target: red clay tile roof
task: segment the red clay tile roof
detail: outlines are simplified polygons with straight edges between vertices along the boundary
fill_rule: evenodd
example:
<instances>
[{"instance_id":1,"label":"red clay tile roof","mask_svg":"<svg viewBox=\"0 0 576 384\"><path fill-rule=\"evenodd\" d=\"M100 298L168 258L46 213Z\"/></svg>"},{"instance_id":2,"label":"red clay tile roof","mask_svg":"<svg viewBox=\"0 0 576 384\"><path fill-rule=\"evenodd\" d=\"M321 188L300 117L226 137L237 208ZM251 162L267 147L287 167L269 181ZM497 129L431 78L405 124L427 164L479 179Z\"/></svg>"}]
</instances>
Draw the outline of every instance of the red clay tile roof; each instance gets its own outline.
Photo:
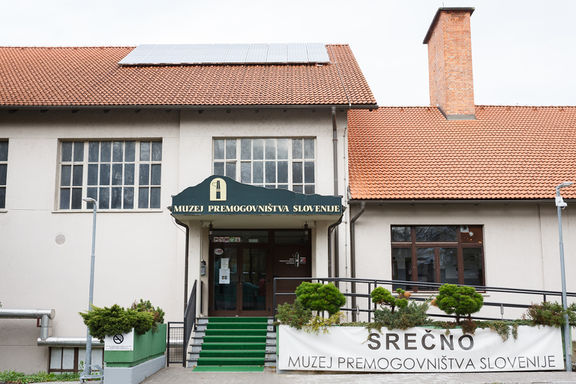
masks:
<instances>
[{"instance_id":1,"label":"red clay tile roof","mask_svg":"<svg viewBox=\"0 0 576 384\"><path fill-rule=\"evenodd\" d=\"M534 199L554 198L556 184L567 181L576 181L576 107L542 107L476 106L476 121L447 121L436 107L385 107L373 111L355 110L349 112L349 166L351 195L353 199L411 200L416 199ZM562 190L562 196L576 199L576 185Z\"/></svg>"},{"instance_id":2,"label":"red clay tile roof","mask_svg":"<svg viewBox=\"0 0 576 384\"><path fill-rule=\"evenodd\" d=\"M147 106L185 106L282 105L370 105L377 104L348 45L328 45L327 49L331 59L331 64L319 66L315 65L213 65L121 67L117 63L131 51L134 47L59 47L55 48L39 47L0 47L0 106Z\"/></svg>"}]
</instances>

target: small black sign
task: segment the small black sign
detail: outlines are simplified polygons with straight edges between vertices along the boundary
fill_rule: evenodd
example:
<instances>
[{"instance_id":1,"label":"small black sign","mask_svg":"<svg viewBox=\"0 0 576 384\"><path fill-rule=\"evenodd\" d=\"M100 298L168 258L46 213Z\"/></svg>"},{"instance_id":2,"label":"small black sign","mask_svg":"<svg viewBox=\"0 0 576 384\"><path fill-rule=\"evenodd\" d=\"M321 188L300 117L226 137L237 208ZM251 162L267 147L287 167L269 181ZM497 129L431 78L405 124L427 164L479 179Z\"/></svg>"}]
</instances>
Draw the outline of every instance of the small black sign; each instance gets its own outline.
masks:
<instances>
[{"instance_id":1,"label":"small black sign","mask_svg":"<svg viewBox=\"0 0 576 384\"><path fill-rule=\"evenodd\" d=\"M113 336L113 340L115 344L122 344L124 341L124 336L122 334L118 334Z\"/></svg>"}]
</instances>

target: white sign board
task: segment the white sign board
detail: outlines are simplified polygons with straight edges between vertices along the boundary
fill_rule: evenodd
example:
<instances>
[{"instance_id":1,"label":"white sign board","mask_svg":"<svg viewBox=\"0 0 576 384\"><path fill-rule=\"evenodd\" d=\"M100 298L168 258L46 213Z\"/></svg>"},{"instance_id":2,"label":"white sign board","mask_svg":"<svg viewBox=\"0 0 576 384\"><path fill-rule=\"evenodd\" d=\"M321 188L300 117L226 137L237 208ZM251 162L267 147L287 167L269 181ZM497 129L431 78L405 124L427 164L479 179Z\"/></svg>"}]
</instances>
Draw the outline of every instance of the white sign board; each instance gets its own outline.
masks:
<instances>
[{"instance_id":1,"label":"white sign board","mask_svg":"<svg viewBox=\"0 0 576 384\"><path fill-rule=\"evenodd\" d=\"M474 335L465 334L459 329L452 329L448 335L444 329L413 328L406 330L388 330L382 327L382 333L361 327L331 327L328 333L310 333L281 324L279 328L279 345L278 370L344 371L363 372L485 372L563 370L564 366L560 328L519 326L517 340L511 336L504 342L499 334L488 329L477 329Z\"/></svg>"},{"instance_id":2,"label":"white sign board","mask_svg":"<svg viewBox=\"0 0 576 384\"><path fill-rule=\"evenodd\" d=\"M219 271L219 284L230 284L230 269L228 268L220 268Z\"/></svg>"},{"instance_id":3,"label":"white sign board","mask_svg":"<svg viewBox=\"0 0 576 384\"><path fill-rule=\"evenodd\" d=\"M129 333L125 334L120 334L112 336L106 336L104 343L104 351L133 351L134 347L134 330Z\"/></svg>"}]
</instances>

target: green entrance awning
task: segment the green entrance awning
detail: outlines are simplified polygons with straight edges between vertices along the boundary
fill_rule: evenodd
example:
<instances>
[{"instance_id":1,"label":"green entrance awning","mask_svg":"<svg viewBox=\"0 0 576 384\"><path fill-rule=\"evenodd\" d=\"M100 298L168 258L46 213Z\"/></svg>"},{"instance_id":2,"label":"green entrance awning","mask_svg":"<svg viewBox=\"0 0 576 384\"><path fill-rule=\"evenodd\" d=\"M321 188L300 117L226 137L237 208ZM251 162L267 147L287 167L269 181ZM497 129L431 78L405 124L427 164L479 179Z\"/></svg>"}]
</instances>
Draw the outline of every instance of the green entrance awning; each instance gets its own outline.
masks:
<instances>
[{"instance_id":1,"label":"green entrance awning","mask_svg":"<svg viewBox=\"0 0 576 384\"><path fill-rule=\"evenodd\" d=\"M286 190L265 188L240 183L228 177L220 176L210 176L201 183L195 186L187 188L177 195L173 196L171 210L173 216L181 219L185 218L189 220L218 218L224 216L299 216L304 219L315 220L332 220L339 218L343 214L342 196L326 196L315 194L301 194Z\"/></svg>"}]
</instances>

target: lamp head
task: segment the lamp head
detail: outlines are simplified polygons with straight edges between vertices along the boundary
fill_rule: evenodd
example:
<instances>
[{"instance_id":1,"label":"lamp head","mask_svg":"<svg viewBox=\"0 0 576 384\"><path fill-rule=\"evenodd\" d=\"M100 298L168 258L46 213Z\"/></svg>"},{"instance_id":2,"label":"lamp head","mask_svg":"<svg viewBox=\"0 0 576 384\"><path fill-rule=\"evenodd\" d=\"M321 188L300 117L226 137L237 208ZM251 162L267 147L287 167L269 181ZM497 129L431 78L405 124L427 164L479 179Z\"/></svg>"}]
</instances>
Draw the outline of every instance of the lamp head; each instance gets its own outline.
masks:
<instances>
[{"instance_id":1,"label":"lamp head","mask_svg":"<svg viewBox=\"0 0 576 384\"><path fill-rule=\"evenodd\" d=\"M560 188L568 187L574 184L574 183L570 181L568 182L564 182L557 186L556 189L562 189Z\"/></svg>"},{"instance_id":2,"label":"lamp head","mask_svg":"<svg viewBox=\"0 0 576 384\"><path fill-rule=\"evenodd\" d=\"M556 186L556 190L555 203L557 207L562 209L566 208L567 204L563 199L560 193L560 189L566 187L568 187L574 184L574 183L570 181L568 182L564 182Z\"/></svg>"},{"instance_id":3,"label":"lamp head","mask_svg":"<svg viewBox=\"0 0 576 384\"><path fill-rule=\"evenodd\" d=\"M86 197L86 198L81 199L87 203L87 207L88 209L92 208L96 213L98 202L97 200L91 197ZM91 204L92 204L92 206L88 205Z\"/></svg>"}]
</instances>

